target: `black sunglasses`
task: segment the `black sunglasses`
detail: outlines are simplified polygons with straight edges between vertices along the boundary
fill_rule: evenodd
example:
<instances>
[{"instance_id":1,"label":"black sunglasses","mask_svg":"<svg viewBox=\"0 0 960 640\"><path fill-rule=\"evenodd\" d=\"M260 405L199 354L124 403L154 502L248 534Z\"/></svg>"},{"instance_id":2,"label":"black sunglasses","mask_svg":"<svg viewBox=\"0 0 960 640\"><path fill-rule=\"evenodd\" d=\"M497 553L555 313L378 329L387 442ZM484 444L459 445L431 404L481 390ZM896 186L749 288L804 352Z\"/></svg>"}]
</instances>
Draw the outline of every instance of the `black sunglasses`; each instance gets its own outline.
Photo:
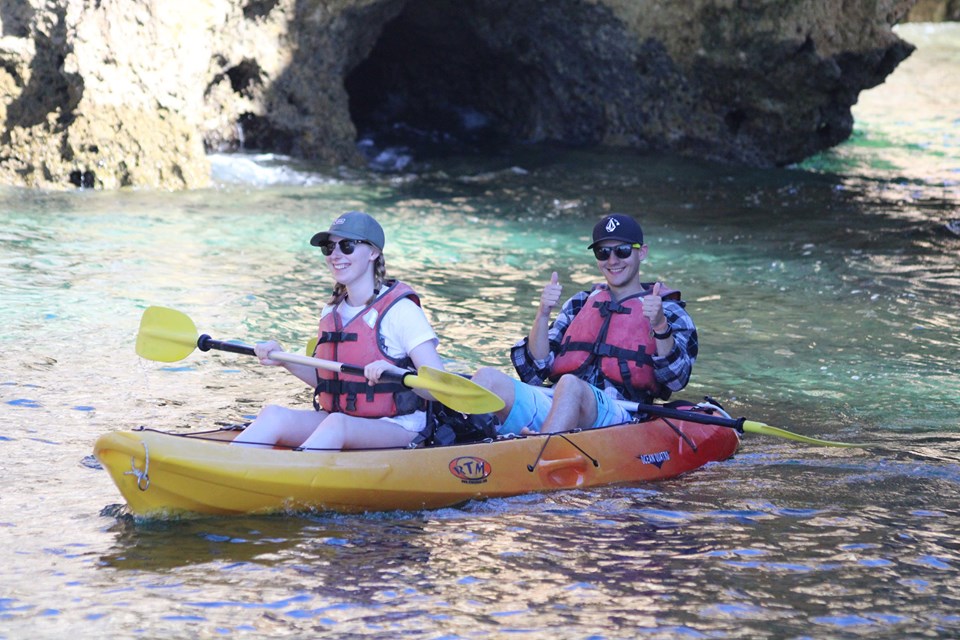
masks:
<instances>
[{"instance_id":1,"label":"black sunglasses","mask_svg":"<svg viewBox=\"0 0 960 640\"><path fill-rule=\"evenodd\" d=\"M622 244L611 247L609 246L599 247L595 247L592 249L597 260L602 261L608 260L612 251L620 259L625 259L630 256L634 248L639 248L642 246L638 244Z\"/></svg>"},{"instance_id":2,"label":"black sunglasses","mask_svg":"<svg viewBox=\"0 0 960 640\"><path fill-rule=\"evenodd\" d=\"M320 245L320 249L324 256L329 256L333 253L335 246L339 246L341 253L348 255L352 254L358 244L370 244L363 240L343 239L338 242L328 241Z\"/></svg>"}]
</instances>

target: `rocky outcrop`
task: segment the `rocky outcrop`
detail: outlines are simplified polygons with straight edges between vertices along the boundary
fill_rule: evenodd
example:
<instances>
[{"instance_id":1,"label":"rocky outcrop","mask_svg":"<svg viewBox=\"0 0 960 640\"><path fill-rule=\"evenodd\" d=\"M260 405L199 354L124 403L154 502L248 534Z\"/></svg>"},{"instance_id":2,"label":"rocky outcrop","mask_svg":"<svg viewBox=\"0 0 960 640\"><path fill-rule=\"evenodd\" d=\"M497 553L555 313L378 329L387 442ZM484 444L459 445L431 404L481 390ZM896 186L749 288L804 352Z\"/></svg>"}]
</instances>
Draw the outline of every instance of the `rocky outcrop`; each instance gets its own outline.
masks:
<instances>
[{"instance_id":1,"label":"rocky outcrop","mask_svg":"<svg viewBox=\"0 0 960 640\"><path fill-rule=\"evenodd\" d=\"M910 11L905 20L911 22L933 22L960 21L960 0L918 0L916 4Z\"/></svg>"},{"instance_id":2,"label":"rocky outcrop","mask_svg":"<svg viewBox=\"0 0 960 640\"><path fill-rule=\"evenodd\" d=\"M210 170L204 156L199 114L202 101L195 88L203 79L203 73L184 73L175 36L188 35L188 21L176 22L170 12L154 12L151 4L116 1L94 3L78 1L54 2L5 2L0 10L0 96L0 181L39 187L96 186L100 187L141 186L182 188L207 185ZM187 15L188 2L166 2L156 4L179 4L176 14ZM203 39L202 29L190 35Z\"/></svg>"},{"instance_id":3,"label":"rocky outcrop","mask_svg":"<svg viewBox=\"0 0 960 640\"><path fill-rule=\"evenodd\" d=\"M0 183L56 188L91 187L197 188L210 181L205 152L245 147L277 151L331 165L363 162L356 145L358 131L410 131L484 142L501 139L654 149L758 166L786 165L846 139L852 128L850 109L860 91L880 83L912 49L889 28L904 16L915 0L769 0L745 3L734 0L459 0L8 0L0 5Z\"/></svg>"}]
</instances>

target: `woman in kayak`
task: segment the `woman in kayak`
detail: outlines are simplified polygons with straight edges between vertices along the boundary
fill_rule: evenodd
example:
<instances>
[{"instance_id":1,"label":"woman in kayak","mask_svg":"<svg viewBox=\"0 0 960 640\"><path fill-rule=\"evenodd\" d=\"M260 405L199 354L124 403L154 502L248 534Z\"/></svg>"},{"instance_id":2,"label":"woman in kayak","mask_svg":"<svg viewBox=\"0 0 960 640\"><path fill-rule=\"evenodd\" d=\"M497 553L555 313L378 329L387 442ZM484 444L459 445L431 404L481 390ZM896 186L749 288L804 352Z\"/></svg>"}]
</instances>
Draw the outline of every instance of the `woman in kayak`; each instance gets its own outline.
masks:
<instances>
[{"instance_id":1,"label":"woman in kayak","mask_svg":"<svg viewBox=\"0 0 960 640\"><path fill-rule=\"evenodd\" d=\"M315 389L314 410L307 410L265 405L255 420L234 440L235 444L301 447L305 449L357 449L408 446L425 427L425 392L415 392L396 382L379 382L385 371L401 374L427 366L442 370L443 366L436 349L439 340L420 307L418 294L402 282L385 279L384 231L372 216L356 210L340 215L327 230L313 235L311 245L320 247L335 282L334 293L321 312L315 357L346 363L365 363L363 377L269 359L268 354L283 349L275 340L256 344L255 351L263 365L282 366Z\"/></svg>"}]
</instances>

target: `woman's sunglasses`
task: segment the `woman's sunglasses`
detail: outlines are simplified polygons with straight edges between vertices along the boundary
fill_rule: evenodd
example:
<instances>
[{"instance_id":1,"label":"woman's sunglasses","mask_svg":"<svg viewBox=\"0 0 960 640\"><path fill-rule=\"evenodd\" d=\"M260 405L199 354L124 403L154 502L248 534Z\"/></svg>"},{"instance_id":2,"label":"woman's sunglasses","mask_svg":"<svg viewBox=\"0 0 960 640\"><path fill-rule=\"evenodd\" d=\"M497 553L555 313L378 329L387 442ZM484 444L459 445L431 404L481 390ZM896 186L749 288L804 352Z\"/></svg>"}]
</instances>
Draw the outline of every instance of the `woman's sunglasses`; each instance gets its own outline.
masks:
<instances>
[{"instance_id":1,"label":"woman's sunglasses","mask_svg":"<svg viewBox=\"0 0 960 640\"><path fill-rule=\"evenodd\" d=\"M622 244L612 247L608 246L600 247L594 247L593 251L595 256L598 261L604 261L608 260L612 251L620 259L625 259L630 256L634 248L641 249L641 244Z\"/></svg>"},{"instance_id":2,"label":"woman's sunglasses","mask_svg":"<svg viewBox=\"0 0 960 640\"><path fill-rule=\"evenodd\" d=\"M321 251L324 256L329 256L333 253L335 246L339 246L341 253L345 255L349 255L353 253L357 245L362 244L369 244L363 240L343 239L338 242L329 241L322 244L320 246Z\"/></svg>"}]
</instances>

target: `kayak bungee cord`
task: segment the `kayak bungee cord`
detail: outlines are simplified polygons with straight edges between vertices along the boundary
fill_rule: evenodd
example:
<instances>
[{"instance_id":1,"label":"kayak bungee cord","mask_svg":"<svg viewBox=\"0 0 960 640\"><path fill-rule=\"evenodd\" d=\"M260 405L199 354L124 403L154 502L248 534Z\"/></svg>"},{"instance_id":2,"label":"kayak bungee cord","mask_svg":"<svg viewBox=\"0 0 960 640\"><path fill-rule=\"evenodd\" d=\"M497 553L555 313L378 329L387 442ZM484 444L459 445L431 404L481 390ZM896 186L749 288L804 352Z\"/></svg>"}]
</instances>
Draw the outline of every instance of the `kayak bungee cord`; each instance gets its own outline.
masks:
<instances>
[{"instance_id":1,"label":"kayak bungee cord","mask_svg":"<svg viewBox=\"0 0 960 640\"><path fill-rule=\"evenodd\" d=\"M600 467L599 460L593 457L562 433L558 434L551 433L546 435L545 441L539 452L535 461L532 465L527 464L527 470L532 473L540 462L544 452L551 439L555 437L561 438L567 442L592 462L594 467ZM581 431L580 428L566 433L575 433Z\"/></svg>"}]
</instances>

